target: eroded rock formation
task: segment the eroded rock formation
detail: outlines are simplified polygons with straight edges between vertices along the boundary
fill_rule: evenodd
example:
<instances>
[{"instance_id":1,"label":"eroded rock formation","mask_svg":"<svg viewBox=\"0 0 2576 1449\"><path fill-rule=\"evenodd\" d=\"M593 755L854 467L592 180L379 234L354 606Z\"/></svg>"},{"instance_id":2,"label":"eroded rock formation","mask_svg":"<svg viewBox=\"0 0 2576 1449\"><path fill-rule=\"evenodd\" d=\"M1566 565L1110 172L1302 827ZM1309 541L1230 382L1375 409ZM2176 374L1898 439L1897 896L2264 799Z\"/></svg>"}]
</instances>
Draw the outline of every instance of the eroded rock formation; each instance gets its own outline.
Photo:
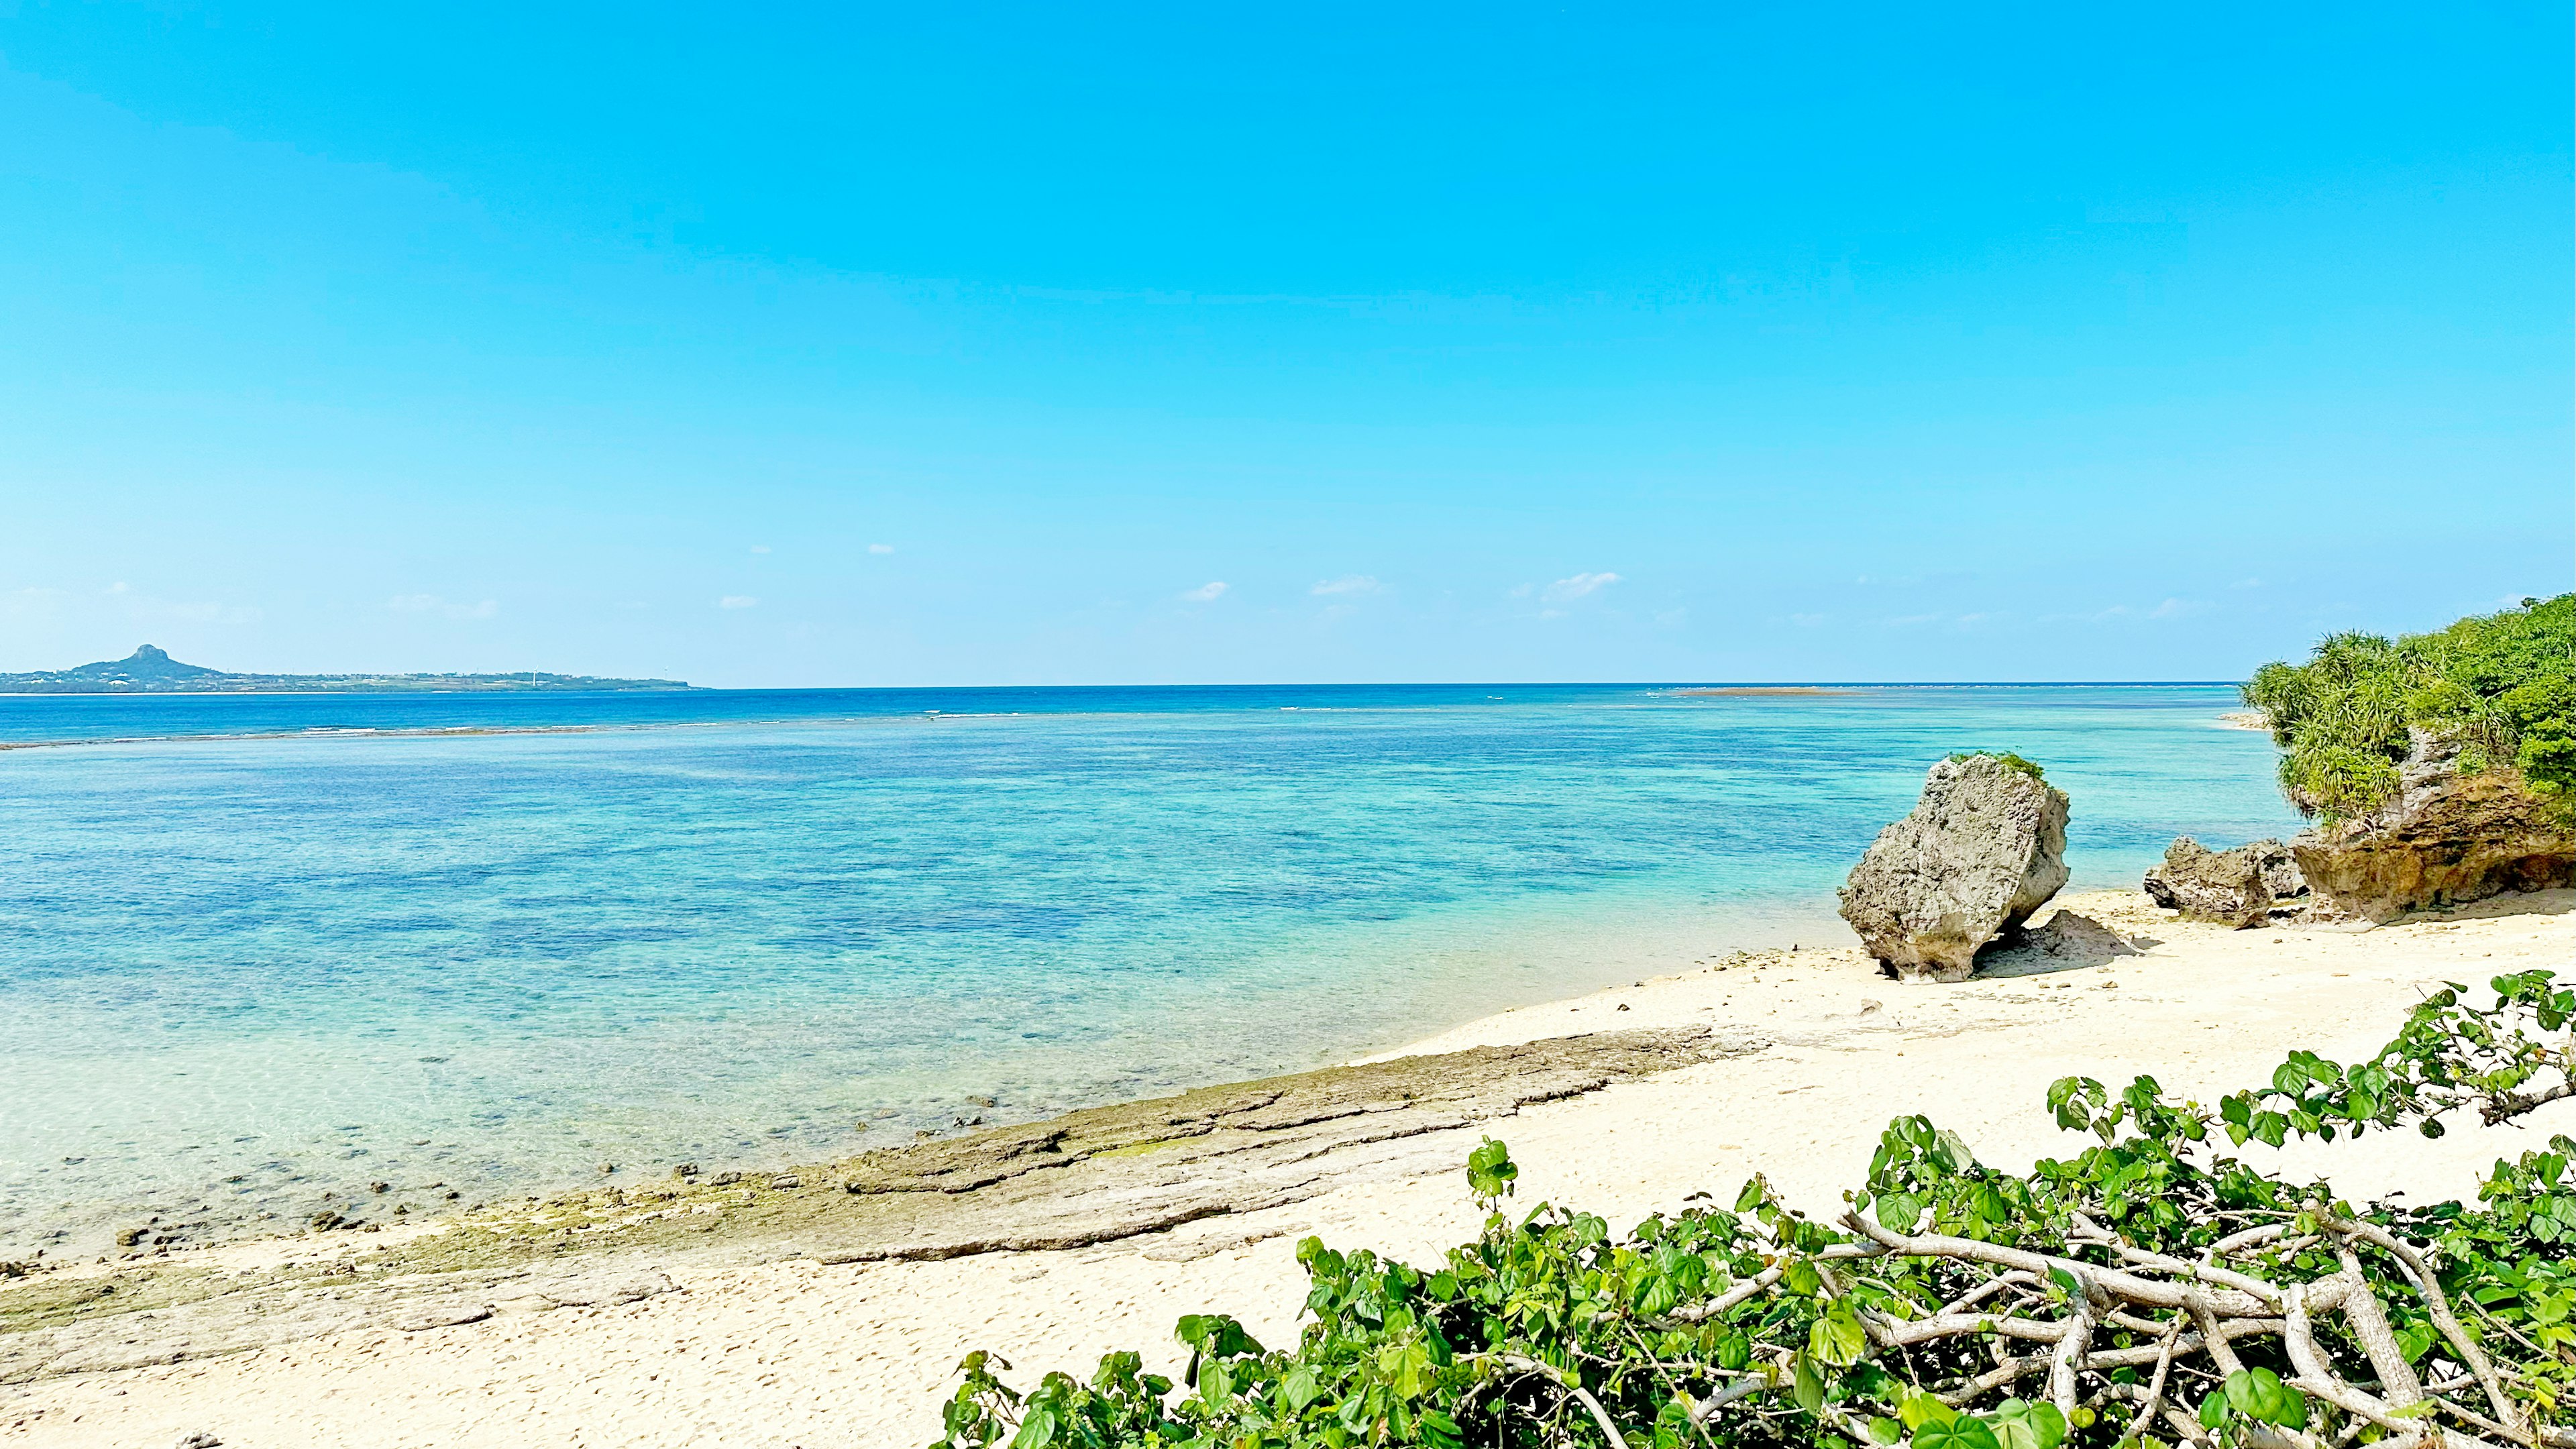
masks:
<instances>
[{"instance_id":1,"label":"eroded rock formation","mask_svg":"<svg viewBox=\"0 0 2576 1449\"><path fill-rule=\"evenodd\" d=\"M2519 774L2509 768L2466 775L2458 769L2459 742L2416 729L2396 797L2371 814L2308 830L2290 841L2290 850L2325 913L2385 922L2406 912L2479 900L2509 890L2534 890L2576 883L2576 829L2526 789Z\"/></svg>"},{"instance_id":2,"label":"eroded rock formation","mask_svg":"<svg viewBox=\"0 0 2576 1449\"><path fill-rule=\"evenodd\" d=\"M2288 846L2277 839L2260 840L2228 851L2212 852L2185 835L2172 842L2163 862L2146 873L2142 889L2160 906L2181 911L2187 918L2246 928L2266 923L2275 904L2306 894L2308 888Z\"/></svg>"},{"instance_id":3,"label":"eroded rock formation","mask_svg":"<svg viewBox=\"0 0 2576 1449\"><path fill-rule=\"evenodd\" d=\"M2069 879L2063 856L2068 797L2036 776L1989 755L1974 755L1933 765L1914 811L1884 830L1841 888L1841 912L1888 974L1905 980L1957 981L1970 976L1978 949L2021 925Z\"/></svg>"}]
</instances>

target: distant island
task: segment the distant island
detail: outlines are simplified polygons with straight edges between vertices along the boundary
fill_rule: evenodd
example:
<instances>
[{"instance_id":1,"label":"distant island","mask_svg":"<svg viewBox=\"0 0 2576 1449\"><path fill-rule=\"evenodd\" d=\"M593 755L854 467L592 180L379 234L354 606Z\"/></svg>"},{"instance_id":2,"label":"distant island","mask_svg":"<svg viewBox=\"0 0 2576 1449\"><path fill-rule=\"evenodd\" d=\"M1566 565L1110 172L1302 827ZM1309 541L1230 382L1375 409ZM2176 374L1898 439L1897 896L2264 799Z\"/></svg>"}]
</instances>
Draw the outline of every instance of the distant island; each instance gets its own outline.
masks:
<instances>
[{"instance_id":1,"label":"distant island","mask_svg":"<svg viewBox=\"0 0 2576 1449\"><path fill-rule=\"evenodd\" d=\"M489 692L678 691L694 688L683 681L609 678L537 672L485 674L357 674L296 675L227 672L176 661L160 648L146 643L125 659L97 662L62 670L0 675L0 694L183 694L297 692Z\"/></svg>"}]
</instances>

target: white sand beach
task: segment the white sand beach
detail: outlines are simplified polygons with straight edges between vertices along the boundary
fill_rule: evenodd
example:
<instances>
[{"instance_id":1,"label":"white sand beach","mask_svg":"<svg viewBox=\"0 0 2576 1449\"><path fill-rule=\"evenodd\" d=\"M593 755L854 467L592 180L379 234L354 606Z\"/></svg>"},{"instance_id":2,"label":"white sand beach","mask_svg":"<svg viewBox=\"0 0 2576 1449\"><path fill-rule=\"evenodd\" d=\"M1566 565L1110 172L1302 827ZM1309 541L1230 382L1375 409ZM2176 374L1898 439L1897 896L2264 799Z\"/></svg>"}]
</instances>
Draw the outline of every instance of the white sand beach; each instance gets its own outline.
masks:
<instances>
[{"instance_id":1,"label":"white sand beach","mask_svg":"<svg viewBox=\"0 0 2576 1449\"><path fill-rule=\"evenodd\" d=\"M1302 1201L1067 1251L981 1253L929 1262L668 1264L679 1289L620 1306L560 1307L411 1332L379 1327L158 1366L51 1376L0 1386L0 1444L163 1447L202 1433L233 1449L339 1446L867 1446L929 1442L957 1359L976 1346L1000 1350L1024 1383L1051 1369L1086 1370L1101 1351L1131 1346L1168 1371L1180 1361L1169 1332L1183 1312L1237 1312L1265 1341L1293 1338L1303 1279L1291 1255L1300 1235L1426 1260L1475 1229L1459 1166L1481 1131L1506 1139L1522 1169L1519 1201L1579 1203L1622 1225L1704 1190L1726 1195L1757 1169L1818 1211L1861 1175L1889 1117L1919 1111L1962 1133L1985 1161L2012 1166L2077 1145L2052 1125L2041 1102L2049 1081L2074 1072L2120 1082L2140 1071L2203 1098L2260 1080L2294 1046L2346 1061L2370 1052L2430 985L2565 963L2576 953L2576 892L2506 897L2377 929L2226 929L2175 922L2133 893L2100 893L2058 901L2141 939L2144 951L2095 964L2016 952L1966 984L1906 986L1881 978L1855 948L1754 953L1688 973L1487 1018L1409 1048L1419 1054L1620 1029L1732 1024L1760 1048L1321 1161ZM2459 1130L2438 1143L2401 1135L2297 1153L2293 1168L2330 1168L2348 1193L2460 1196L2491 1159L2576 1127L2576 1101L2546 1109L2522 1129ZM247 1265L275 1247L205 1249L209 1263Z\"/></svg>"}]
</instances>

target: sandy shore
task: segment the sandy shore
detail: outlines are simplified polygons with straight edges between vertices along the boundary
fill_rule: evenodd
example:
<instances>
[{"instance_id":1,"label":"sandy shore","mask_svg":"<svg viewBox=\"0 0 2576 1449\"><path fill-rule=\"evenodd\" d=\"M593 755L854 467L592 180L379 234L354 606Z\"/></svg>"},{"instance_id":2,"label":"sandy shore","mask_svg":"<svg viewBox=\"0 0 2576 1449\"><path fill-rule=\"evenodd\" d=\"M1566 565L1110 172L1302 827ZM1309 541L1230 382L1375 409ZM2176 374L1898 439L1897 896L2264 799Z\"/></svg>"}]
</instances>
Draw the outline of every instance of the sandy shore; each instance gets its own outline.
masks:
<instances>
[{"instance_id":1,"label":"sandy shore","mask_svg":"<svg viewBox=\"0 0 2576 1449\"><path fill-rule=\"evenodd\" d=\"M231 1446L875 1445L929 1441L955 1361L978 1345L1003 1350L1026 1380L1128 1346L1170 1369L1174 1318L1209 1307L1237 1312L1265 1339L1291 1339L1303 1282L1291 1255L1298 1235L1425 1259L1474 1231L1458 1165L1482 1132L1510 1142L1524 1201L1576 1202L1624 1224L1703 1189L1727 1194L1755 1168L1819 1209L1860 1176L1886 1119L1918 1110L1961 1132L1987 1161L2013 1166L2072 1147L2040 1105L2048 1081L2078 1071L2117 1082L2139 1071L2202 1097L2259 1080L2293 1046L2348 1060L2377 1047L2426 985L2566 962L2576 944L2576 893L2553 891L2372 930L2224 930L2172 921L2129 892L2060 901L2138 939L2142 953L2089 961L2012 952L1968 984L1908 987L1881 979L1856 950L1772 952L1472 1023L1370 1066L1107 1111L1046 1133L1030 1128L827 1169L834 1180L703 1187L611 1203L533 1205L517 1219L281 1240L0 1284L0 1356L0 1444L162 1446L204 1432ZM2576 1102L2549 1108L2523 1132L2460 1130L2439 1142L2385 1136L2294 1156L2357 1194L2462 1195L2495 1155L2576 1128ZM312 1330L226 1353L222 1324L291 1300ZM987 1242L951 1225L980 1213L999 1226ZM183 1361L84 1373L80 1367L157 1356ZM215 1292L234 1282L269 1285L264 1299Z\"/></svg>"}]
</instances>

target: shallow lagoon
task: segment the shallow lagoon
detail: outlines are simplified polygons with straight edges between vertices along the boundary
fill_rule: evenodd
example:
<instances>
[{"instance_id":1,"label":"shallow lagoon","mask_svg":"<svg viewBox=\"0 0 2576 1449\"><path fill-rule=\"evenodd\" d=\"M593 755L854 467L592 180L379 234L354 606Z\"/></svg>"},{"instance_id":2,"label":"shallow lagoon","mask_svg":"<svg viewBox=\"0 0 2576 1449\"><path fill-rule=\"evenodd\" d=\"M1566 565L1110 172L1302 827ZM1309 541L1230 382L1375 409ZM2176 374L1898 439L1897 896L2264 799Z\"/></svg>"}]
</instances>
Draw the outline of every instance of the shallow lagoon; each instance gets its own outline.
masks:
<instances>
[{"instance_id":1,"label":"shallow lagoon","mask_svg":"<svg viewBox=\"0 0 2576 1449\"><path fill-rule=\"evenodd\" d=\"M1802 696L1694 696L1649 686L1388 688L765 692L614 696L0 700L0 740L132 740L0 753L0 1256L137 1204L294 1219L373 1180L476 1198L687 1161L765 1166L949 1127L1337 1060L1504 1007L1700 961L1735 946L1848 939L1831 914L1831 889L1881 824L1906 809L1928 762L1955 748L2015 748L2073 794L2073 888L2131 881L2177 832L2223 845L2296 827L2272 784L2269 739L2219 725L2228 686L1909 687ZM190 738L287 732L565 726L579 733Z\"/></svg>"}]
</instances>

